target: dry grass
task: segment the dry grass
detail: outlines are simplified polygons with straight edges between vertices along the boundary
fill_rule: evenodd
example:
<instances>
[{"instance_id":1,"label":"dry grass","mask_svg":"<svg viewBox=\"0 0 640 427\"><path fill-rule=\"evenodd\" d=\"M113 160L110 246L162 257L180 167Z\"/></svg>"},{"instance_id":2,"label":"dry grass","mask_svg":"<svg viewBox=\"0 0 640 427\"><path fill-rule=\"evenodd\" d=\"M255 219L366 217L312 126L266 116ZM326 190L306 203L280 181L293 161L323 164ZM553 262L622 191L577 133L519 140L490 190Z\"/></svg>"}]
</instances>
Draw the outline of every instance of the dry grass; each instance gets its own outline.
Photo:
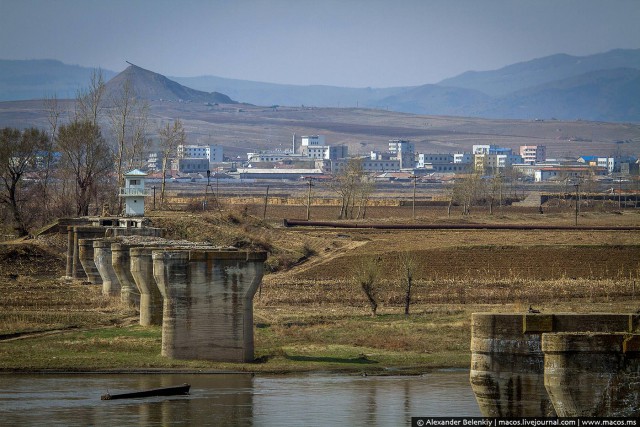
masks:
<instances>
[{"instance_id":1,"label":"dry grass","mask_svg":"<svg viewBox=\"0 0 640 427\"><path fill-rule=\"evenodd\" d=\"M136 327L134 314L120 305L117 299L101 296L100 287L63 281L63 255L28 244L0 245L0 332L5 338L0 344L0 370L65 369L82 370L144 368L225 369L278 372L317 369L381 372L398 367L413 372L439 366L469 366L470 314L479 311L523 312L530 304L545 312L620 312L635 311L640 305L640 236L631 232L541 231L421 231L288 229L259 220L243 210L201 214L158 213L152 218L154 225L168 227L170 236L225 245L235 243L242 247L269 250L271 263L283 263L265 278L254 303L256 363L246 365L172 360L160 357L161 329ZM378 315L372 318L364 293L352 283L352 267L359 260L377 256L382 261ZM401 276L397 269L398 255L407 249L417 255L420 264L413 289L411 316L404 316ZM636 223L639 214L626 212L622 215L591 215L584 218L595 223ZM496 221L528 221L528 217L515 213ZM22 339L6 340L22 333Z\"/></svg>"}]
</instances>

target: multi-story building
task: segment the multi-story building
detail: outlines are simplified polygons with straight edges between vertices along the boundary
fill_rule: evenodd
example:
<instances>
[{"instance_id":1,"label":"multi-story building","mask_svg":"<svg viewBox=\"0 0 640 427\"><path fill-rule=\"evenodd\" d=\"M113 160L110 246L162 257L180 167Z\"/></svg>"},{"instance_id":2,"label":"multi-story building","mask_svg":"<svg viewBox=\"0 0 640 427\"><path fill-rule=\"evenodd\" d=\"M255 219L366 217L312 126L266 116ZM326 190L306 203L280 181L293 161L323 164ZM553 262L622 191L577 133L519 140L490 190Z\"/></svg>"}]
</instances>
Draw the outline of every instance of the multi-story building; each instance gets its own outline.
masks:
<instances>
[{"instance_id":1,"label":"multi-story building","mask_svg":"<svg viewBox=\"0 0 640 427\"><path fill-rule=\"evenodd\" d=\"M451 154L427 154L420 153L418 156L418 167L422 168L425 167L425 164L441 164L454 163L454 156Z\"/></svg>"},{"instance_id":2,"label":"multi-story building","mask_svg":"<svg viewBox=\"0 0 640 427\"><path fill-rule=\"evenodd\" d=\"M407 140L394 139L389 141L389 151L395 159L399 161L401 169L409 168L413 168L415 165L415 148L414 144Z\"/></svg>"},{"instance_id":3,"label":"multi-story building","mask_svg":"<svg viewBox=\"0 0 640 427\"><path fill-rule=\"evenodd\" d=\"M519 155L510 154L475 154L474 159L474 169L479 172L484 173L494 173L501 169L510 167L514 164L522 163L522 157Z\"/></svg>"},{"instance_id":4,"label":"multi-story building","mask_svg":"<svg viewBox=\"0 0 640 427\"><path fill-rule=\"evenodd\" d=\"M162 167L163 153L159 151L149 152L147 159L147 169L151 171L154 171L161 170Z\"/></svg>"},{"instance_id":5,"label":"multi-story building","mask_svg":"<svg viewBox=\"0 0 640 427\"><path fill-rule=\"evenodd\" d=\"M325 143L325 139L324 135L312 135L310 136L302 136L301 139L301 144L303 147L308 146L322 146L326 145Z\"/></svg>"},{"instance_id":6,"label":"multi-story building","mask_svg":"<svg viewBox=\"0 0 640 427\"><path fill-rule=\"evenodd\" d=\"M474 161L474 157L472 153L457 153L453 154L453 163L472 164Z\"/></svg>"},{"instance_id":7,"label":"multi-story building","mask_svg":"<svg viewBox=\"0 0 640 427\"><path fill-rule=\"evenodd\" d=\"M207 158L199 158L191 157L189 158L177 158L172 161L172 170L176 170L182 173L197 173L209 171L210 163Z\"/></svg>"},{"instance_id":8,"label":"multi-story building","mask_svg":"<svg viewBox=\"0 0 640 427\"><path fill-rule=\"evenodd\" d=\"M546 147L543 145L526 145L524 146L520 146L520 155L522 158L522 162L526 164L533 164L543 162L546 160Z\"/></svg>"},{"instance_id":9,"label":"multi-story building","mask_svg":"<svg viewBox=\"0 0 640 427\"><path fill-rule=\"evenodd\" d=\"M385 172L400 171L400 160L373 160L369 158L360 158L363 172ZM354 159L339 159L331 161L331 169L332 173L340 173L345 169L349 161Z\"/></svg>"},{"instance_id":10,"label":"multi-story building","mask_svg":"<svg viewBox=\"0 0 640 427\"><path fill-rule=\"evenodd\" d=\"M211 163L218 163L223 162L223 147L216 145L195 145L181 144L177 146L177 158L206 158Z\"/></svg>"}]
</instances>

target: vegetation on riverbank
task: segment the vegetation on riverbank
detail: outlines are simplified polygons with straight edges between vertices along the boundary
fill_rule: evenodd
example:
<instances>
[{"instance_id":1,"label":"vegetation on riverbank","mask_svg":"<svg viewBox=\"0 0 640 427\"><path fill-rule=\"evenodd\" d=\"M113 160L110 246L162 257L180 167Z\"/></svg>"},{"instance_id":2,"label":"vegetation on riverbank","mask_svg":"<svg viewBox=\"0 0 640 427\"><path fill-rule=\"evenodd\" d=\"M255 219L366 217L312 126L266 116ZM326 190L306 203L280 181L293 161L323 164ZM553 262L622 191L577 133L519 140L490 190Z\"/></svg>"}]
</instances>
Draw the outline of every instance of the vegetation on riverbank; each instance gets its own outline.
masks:
<instances>
[{"instance_id":1,"label":"vegetation on riverbank","mask_svg":"<svg viewBox=\"0 0 640 427\"><path fill-rule=\"evenodd\" d=\"M422 231L285 229L250 216L208 213L185 216L169 215L152 217L155 226L167 227L171 237L206 240L219 244L237 244L269 251L272 265L281 262L276 272L267 274L254 300L255 363L239 364L173 360L160 356L161 327L139 327L135 311L121 305L119 299L101 295L100 286L64 281L63 237L1 244L0 254L0 371L62 370L67 371L184 369L277 372L325 370L361 373L414 373L437 367L469 367L470 313L481 311L525 312L530 305L545 312L634 312L640 305L640 237L636 232L441 230ZM383 270L376 285L380 305L374 318L371 314L365 294L352 281L352 267L367 257L378 257ZM404 290L398 266L398 255L408 250L417 256L419 266L414 277L410 315L404 316ZM639 216L636 212L582 216L584 222L637 225Z\"/></svg>"}]
</instances>

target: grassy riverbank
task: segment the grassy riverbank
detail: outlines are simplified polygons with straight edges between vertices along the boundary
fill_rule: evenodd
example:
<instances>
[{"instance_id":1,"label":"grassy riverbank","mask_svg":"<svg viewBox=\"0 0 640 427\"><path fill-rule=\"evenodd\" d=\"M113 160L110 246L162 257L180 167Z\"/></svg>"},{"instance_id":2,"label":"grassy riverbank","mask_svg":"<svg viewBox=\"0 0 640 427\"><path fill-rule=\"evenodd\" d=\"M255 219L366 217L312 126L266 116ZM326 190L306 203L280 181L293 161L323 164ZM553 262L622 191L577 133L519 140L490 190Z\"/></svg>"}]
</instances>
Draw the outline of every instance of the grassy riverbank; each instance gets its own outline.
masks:
<instances>
[{"instance_id":1,"label":"grassy riverbank","mask_svg":"<svg viewBox=\"0 0 640 427\"><path fill-rule=\"evenodd\" d=\"M522 312L531 304L545 312L632 312L640 308L640 237L636 232L602 231L460 231L314 230L284 229L249 217L197 215L176 219L170 216L153 218L155 225L168 226L172 237L207 240L220 244L238 243L270 250L269 267L277 271L266 275L254 302L255 363L239 364L173 360L161 357L161 327L139 327L135 311L122 306L117 298L101 296L101 287L62 280L64 237L0 244L0 371L90 371L183 369L195 371L220 370L265 372L338 371L373 374L422 372L435 367L469 367L470 313L481 311ZM383 270L376 288L379 304L378 316L371 316L364 294L350 278L361 259L377 257ZM418 258L410 315L404 316L402 279L397 264L399 255L408 251ZM611 223L637 225L640 215L633 213L593 215L593 224Z\"/></svg>"}]
</instances>

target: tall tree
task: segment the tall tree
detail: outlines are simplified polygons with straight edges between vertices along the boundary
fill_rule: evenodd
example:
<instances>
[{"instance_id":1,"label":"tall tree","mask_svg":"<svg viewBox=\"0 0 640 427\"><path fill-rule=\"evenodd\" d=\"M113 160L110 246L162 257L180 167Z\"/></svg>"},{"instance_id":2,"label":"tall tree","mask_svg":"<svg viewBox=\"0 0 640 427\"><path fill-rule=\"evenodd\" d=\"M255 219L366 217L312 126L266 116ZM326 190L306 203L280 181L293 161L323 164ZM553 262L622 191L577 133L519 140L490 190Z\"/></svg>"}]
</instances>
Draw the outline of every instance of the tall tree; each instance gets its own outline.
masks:
<instances>
[{"instance_id":1,"label":"tall tree","mask_svg":"<svg viewBox=\"0 0 640 427\"><path fill-rule=\"evenodd\" d=\"M91 76L89 87L78 91L76 98L76 121L89 121L94 126L99 126L99 121L104 105L104 96L106 89L103 74L101 69L94 69Z\"/></svg>"},{"instance_id":2,"label":"tall tree","mask_svg":"<svg viewBox=\"0 0 640 427\"><path fill-rule=\"evenodd\" d=\"M86 120L81 121L75 120L69 124L60 126L57 141L58 148L62 154L61 166L68 169L74 178L76 187L76 214L80 216L89 214L90 199L93 191L97 190L94 186L98 178L107 173L113 166L111 149L101 134L99 127Z\"/></svg>"},{"instance_id":3,"label":"tall tree","mask_svg":"<svg viewBox=\"0 0 640 427\"><path fill-rule=\"evenodd\" d=\"M16 231L21 236L28 235L28 230L23 211L23 199L21 193L21 188L24 174L30 169L36 170L37 158L47 148L48 140L46 133L35 128L28 129L22 132L17 129L5 128L0 131L0 180L2 184L0 195L0 202L8 206L13 218Z\"/></svg>"},{"instance_id":4,"label":"tall tree","mask_svg":"<svg viewBox=\"0 0 640 427\"><path fill-rule=\"evenodd\" d=\"M186 139L185 131L181 121L177 118L173 123L167 123L165 127L159 129L160 143L163 157L162 162L162 179L160 200L161 198L161 204L164 204L165 200L166 172L169 159L175 154L177 146L185 143Z\"/></svg>"},{"instance_id":5,"label":"tall tree","mask_svg":"<svg viewBox=\"0 0 640 427\"><path fill-rule=\"evenodd\" d=\"M127 169L134 167L134 159L141 158L148 142L147 133L147 115L148 109L147 105L137 100L135 94L132 84L130 80L126 80L110 101L109 117L112 131L117 141L117 149L115 154L117 170L117 186L122 187L124 183L124 174Z\"/></svg>"},{"instance_id":6,"label":"tall tree","mask_svg":"<svg viewBox=\"0 0 640 427\"><path fill-rule=\"evenodd\" d=\"M329 185L341 198L341 208L338 216L340 219L353 217L353 211L356 201L359 200L361 205L367 202L374 187L364 172L362 163L362 159L355 158L349 159L344 169L337 173L335 173L333 178ZM363 210L359 209L359 214Z\"/></svg>"}]
</instances>

